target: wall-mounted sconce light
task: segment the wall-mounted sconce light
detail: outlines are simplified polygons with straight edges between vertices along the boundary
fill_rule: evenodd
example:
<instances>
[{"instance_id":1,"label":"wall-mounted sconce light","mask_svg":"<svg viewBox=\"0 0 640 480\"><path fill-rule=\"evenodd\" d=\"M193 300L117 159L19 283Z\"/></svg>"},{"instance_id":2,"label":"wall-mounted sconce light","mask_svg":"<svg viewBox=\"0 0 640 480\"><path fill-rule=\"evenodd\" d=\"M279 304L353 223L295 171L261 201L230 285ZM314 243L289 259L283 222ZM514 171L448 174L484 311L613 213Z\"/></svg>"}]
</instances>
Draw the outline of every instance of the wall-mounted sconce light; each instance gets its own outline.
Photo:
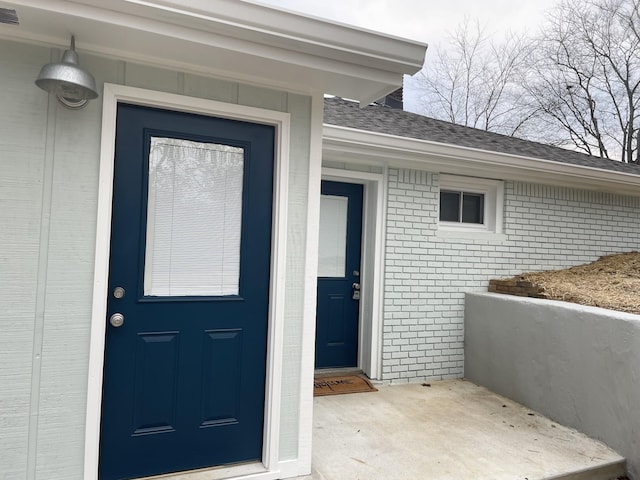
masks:
<instances>
[{"instance_id":1,"label":"wall-mounted sconce light","mask_svg":"<svg viewBox=\"0 0 640 480\"><path fill-rule=\"evenodd\" d=\"M60 102L67 107L72 108L81 108L87 104L88 100L97 98L98 94L94 77L90 73L79 66L79 57L75 50L75 39L72 35L71 40L70 49L65 51L59 63L50 63L43 66L38 77L35 82L37 86L44 90L55 94Z\"/></svg>"}]
</instances>

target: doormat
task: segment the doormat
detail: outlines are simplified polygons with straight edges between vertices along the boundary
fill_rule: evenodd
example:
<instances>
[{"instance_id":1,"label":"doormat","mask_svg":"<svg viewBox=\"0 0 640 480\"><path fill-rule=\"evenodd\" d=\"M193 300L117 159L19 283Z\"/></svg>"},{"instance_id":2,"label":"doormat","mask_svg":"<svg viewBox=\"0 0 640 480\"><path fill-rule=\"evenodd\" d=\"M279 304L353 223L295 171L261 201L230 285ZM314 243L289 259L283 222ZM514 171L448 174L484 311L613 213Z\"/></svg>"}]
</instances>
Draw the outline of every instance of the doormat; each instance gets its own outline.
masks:
<instances>
[{"instance_id":1,"label":"doormat","mask_svg":"<svg viewBox=\"0 0 640 480\"><path fill-rule=\"evenodd\" d=\"M337 376L318 376L314 377L314 396L322 396L364 392L377 391L377 389L372 385L368 379L358 375L339 375Z\"/></svg>"}]
</instances>

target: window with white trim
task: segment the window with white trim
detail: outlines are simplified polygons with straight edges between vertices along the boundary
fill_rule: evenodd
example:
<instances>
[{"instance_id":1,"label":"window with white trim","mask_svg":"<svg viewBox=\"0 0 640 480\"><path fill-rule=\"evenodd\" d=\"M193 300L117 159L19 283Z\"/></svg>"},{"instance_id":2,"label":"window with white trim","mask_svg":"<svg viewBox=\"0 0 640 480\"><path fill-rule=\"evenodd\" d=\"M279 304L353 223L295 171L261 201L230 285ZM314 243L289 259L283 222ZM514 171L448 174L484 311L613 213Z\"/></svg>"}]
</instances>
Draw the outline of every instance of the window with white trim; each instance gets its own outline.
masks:
<instances>
[{"instance_id":1,"label":"window with white trim","mask_svg":"<svg viewBox=\"0 0 640 480\"><path fill-rule=\"evenodd\" d=\"M502 225L503 185L501 181L441 174L440 179L439 204L439 230L470 231L501 233Z\"/></svg>"}]
</instances>

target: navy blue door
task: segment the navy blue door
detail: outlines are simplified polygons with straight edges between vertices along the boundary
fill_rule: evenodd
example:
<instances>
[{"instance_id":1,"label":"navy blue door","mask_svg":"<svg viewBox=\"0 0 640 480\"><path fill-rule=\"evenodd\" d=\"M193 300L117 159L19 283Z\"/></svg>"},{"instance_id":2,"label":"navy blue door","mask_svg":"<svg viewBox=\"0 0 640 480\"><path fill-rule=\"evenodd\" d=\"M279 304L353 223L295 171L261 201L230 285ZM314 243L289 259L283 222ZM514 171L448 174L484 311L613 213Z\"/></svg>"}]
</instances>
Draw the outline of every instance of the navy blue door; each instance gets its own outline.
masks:
<instances>
[{"instance_id":1,"label":"navy blue door","mask_svg":"<svg viewBox=\"0 0 640 480\"><path fill-rule=\"evenodd\" d=\"M118 106L112 227L99 467L101 480L126 479L262 459L269 283L270 273L274 127L124 104Z\"/></svg>"},{"instance_id":2,"label":"navy blue door","mask_svg":"<svg viewBox=\"0 0 640 480\"><path fill-rule=\"evenodd\" d=\"M316 368L357 367L358 347L361 244L362 240L362 219L363 185L323 181L321 187L321 202L316 330Z\"/></svg>"}]
</instances>

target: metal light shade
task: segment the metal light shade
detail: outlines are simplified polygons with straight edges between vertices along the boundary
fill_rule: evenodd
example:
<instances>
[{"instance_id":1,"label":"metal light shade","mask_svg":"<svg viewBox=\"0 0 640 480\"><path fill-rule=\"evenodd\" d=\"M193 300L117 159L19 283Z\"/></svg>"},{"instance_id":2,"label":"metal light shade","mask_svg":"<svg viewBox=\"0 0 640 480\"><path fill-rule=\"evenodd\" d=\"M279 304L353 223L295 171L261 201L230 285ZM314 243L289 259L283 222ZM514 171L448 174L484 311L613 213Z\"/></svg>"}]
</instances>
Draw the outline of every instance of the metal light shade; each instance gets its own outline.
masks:
<instances>
[{"instance_id":1,"label":"metal light shade","mask_svg":"<svg viewBox=\"0 0 640 480\"><path fill-rule=\"evenodd\" d=\"M75 50L75 39L72 35L70 49L65 51L60 62L61 63L50 63L43 66L37 79L35 82L37 86L46 91L56 94L61 101L69 106L80 104L84 105L87 100L97 98L98 94L94 77L90 73L79 66L79 58Z\"/></svg>"}]
</instances>

